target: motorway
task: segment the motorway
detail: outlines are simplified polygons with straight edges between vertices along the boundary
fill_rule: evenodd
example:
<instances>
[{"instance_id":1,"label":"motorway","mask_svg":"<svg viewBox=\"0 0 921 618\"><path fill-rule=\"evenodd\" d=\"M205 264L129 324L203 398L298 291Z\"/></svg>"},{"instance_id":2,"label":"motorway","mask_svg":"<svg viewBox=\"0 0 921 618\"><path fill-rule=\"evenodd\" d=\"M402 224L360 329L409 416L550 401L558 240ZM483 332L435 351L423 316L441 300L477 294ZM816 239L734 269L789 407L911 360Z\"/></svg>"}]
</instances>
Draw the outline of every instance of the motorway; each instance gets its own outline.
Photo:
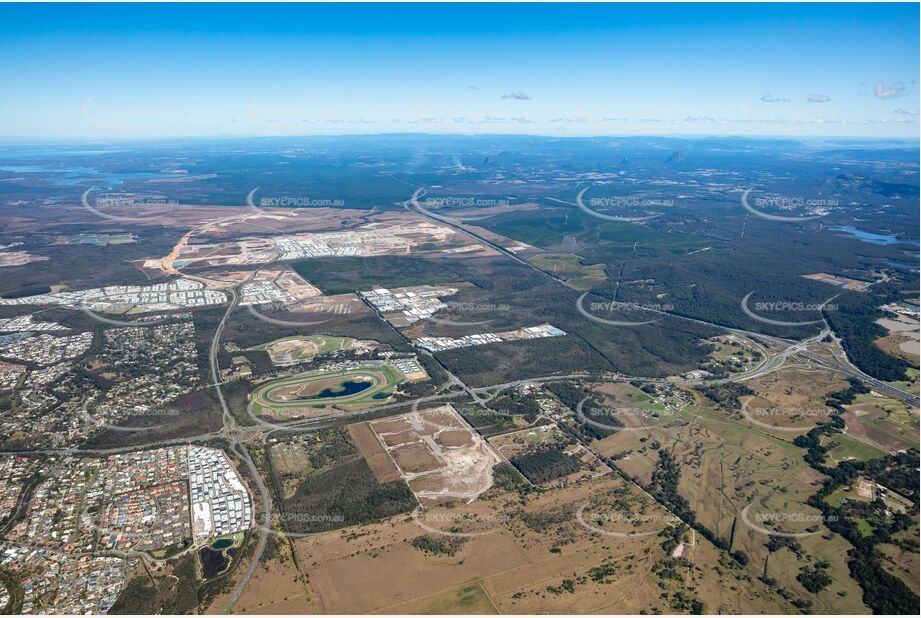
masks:
<instances>
[{"instance_id":1,"label":"motorway","mask_svg":"<svg viewBox=\"0 0 921 618\"><path fill-rule=\"evenodd\" d=\"M238 289L246 282L242 282L228 291L232 300L217 327L210 347L209 356L213 380L223 414L223 427L221 434L230 444L231 449L247 467L252 480L256 485L262 504L263 524L257 532L259 536L254 554L249 566L242 579L238 582L226 603L222 611L227 614L239 598L258 566L267 544L267 530L270 524L271 500L267 489L260 473L240 438L242 433L229 409L222 390L218 361L221 335L228 319L240 301ZM251 277L259 271L255 271Z\"/></svg>"},{"instance_id":2,"label":"motorway","mask_svg":"<svg viewBox=\"0 0 921 618\"><path fill-rule=\"evenodd\" d=\"M742 382L788 367L815 367L833 371L861 380L876 390L918 407L918 397L865 374L850 363L839 342L827 328L817 335L801 341L788 340L660 310L647 309L651 312L712 327L744 337L762 353L763 361L756 367L720 380L647 378L609 373L579 372L539 376L481 387L470 387L432 356L428 354L446 373L448 380L436 394L359 411L308 419L274 423L256 416L249 405L246 412L253 425L239 427L222 391L218 359L222 333L229 318L239 305L242 282L227 291L230 301L214 333L209 350L209 361L212 380L222 412L222 427L220 431L147 444L105 449L66 448L24 451L32 454L78 456L83 454L105 455L147 448L223 439L248 472L248 484L255 488L253 499L261 503L262 524L257 524L255 550L243 575L236 583L222 609L224 613L230 612L243 593L259 565L266 548L271 527L272 501L270 493L243 440L244 431L259 435L264 440L274 432L307 432L384 412L418 406L427 402L452 399L465 395L478 405L489 410L489 402L504 390L526 383L538 383L567 379L618 381L638 380L652 382L692 385L727 381ZM502 246L463 226L433 214L420 207L417 200L424 190L418 190L404 206L407 210L452 228L507 257L575 291L574 287L553 273L542 270ZM179 253L176 249L165 261L164 268L173 269L171 257ZM96 424L100 422L85 412L85 420ZM21 451L0 451L1 455ZM393 330L407 341L398 329ZM105 426L110 429L126 429Z\"/></svg>"},{"instance_id":3,"label":"motorway","mask_svg":"<svg viewBox=\"0 0 921 618\"><path fill-rule=\"evenodd\" d=\"M643 307L648 312L691 322L744 336L750 339L759 339L775 343L781 343L795 347L800 345L804 347L788 352L785 357L799 352L805 357L827 369L861 380L872 387L915 407L919 406L919 397L863 373L848 360L841 347L837 337L831 336L838 349L828 348L837 361L832 361L806 349L805 343L819 343L813 338L800 342L780 338L666 311ZM500 245L487 239L459 223L429 212L418 203L418 198L425 194L424 188L417 190L404 205L406 209L419 215L448 226L484 244L519 263L575 291L580 291L557 275L539 268Z\"/></svg>"}]
</instances>

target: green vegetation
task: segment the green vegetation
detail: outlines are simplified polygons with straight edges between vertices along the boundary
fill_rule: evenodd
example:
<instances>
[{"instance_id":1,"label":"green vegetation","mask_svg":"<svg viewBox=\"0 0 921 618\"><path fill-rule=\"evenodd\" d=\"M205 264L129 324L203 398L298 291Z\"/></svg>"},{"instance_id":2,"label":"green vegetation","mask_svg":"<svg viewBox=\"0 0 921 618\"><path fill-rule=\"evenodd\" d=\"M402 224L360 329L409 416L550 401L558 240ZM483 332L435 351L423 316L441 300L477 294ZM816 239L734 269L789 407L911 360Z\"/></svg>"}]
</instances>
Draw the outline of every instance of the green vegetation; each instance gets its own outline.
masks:
<instances>
[{"instance_id":1,"label":"green vegetation","mask_svg":"<svg viewBox=\"0 0 921 618\"><path fill-rule=\"evenodd\" d=\"M812 567L805 566L801 568L797 580L810 592L814 594L819 592L832 583L832 578L825 572L829 565L827 562L821 562Z\"/></svg>"},{"instance_id":2,"label":"green vegetation","mask_svg":"<svg viewBox=\"0 0 921 618\"><path fill-rule=\"evenodd\" d=\"M525 481L517 470L510 464L503 462L493 467L493 487L503 491L513 491L527 487Z\"/></svg>"},{"instance_id":3,"label":"green vegetation","mask_svg":"<svg viewBox=\"0 0 921 618\"><path fill-rule=\"evenodd\" d=\"M9 596L9 599L5 607L0 607L0 614L20 614L24 597L24 590L19 576L14 572L4 568L0 568L0 589L5 589Z\"/></svg>"},{"instance_id":4,"label":"green vegetation","mask_svg":"<svg viewBox=\"0 0 921 618\"><path fill-rule=\"evenodd\" d=\"M695 388L712 401L725 408L736 409L741 406L740 398L743 396L753 395L756 393L745 384L733 382L725 382L720 384L705 386L699 386Z\"/></svg>"},{"instance_id":5,"label":"green vegetation","mask_svg":"<svg viewBox=\"0 0 921 618\"><path fill-rule=\"evenodd\" d=\"M417 500L403 480L380 484L346 432L341 426L322 430L295 446L304 447L309 464L301 463L300 469L272 470L273 485L278 488L294 485L292 493L276 491L281 507L280 523L285 531L307 533L331 530L374 521L408 511L417 506Z\"/></svg>"},{"instance_id":6,"label":"green vegetation","mask_svg":"<svg viewBox=\"0 0 921 618\"><path fill-rule=\"evenodd\" d=\"M852 485L859 476L864 476L910 499L916 519L919 505L919 481L917 470L921 461L916 450L867 461L842 461L835 468L824 465L827 450L822 444L822 437L834 435L843 429L844 423L836 414L829 422L816 427L807 434L796 438L793 443L807 449L804 459L811 466L828 477L819 492L812 496L808 503L821 511L826 526L843 537L855 547L850 551L848 564L851 575L863 589L863 602L877 614L916 614L919 607L919 597L901 580L884 569L876 545L890 542L893 534L909 528L913 517L902 513L887 514L886 506L879 501L868 503L849 500L839 505L829 498L843 487ZM839 411L857 396L868 389L853 379L848 389L832 394L826 404ZM810 586L820 584L825 579L811 573L806 576Z\"/></svg>"},{"instance_id":7,"label":"green vegetation","mask_svg":"<svg viewBox=\"0 0 921 618\"><path fill-rule=\"evenodd\" d=\"M826 436L821 439L821 444L826 450L826 454L832 461L836 462L851 459L863 461L879 458L885 456L885 452L873 446L867 444L844 434L835 434L832 436Z\"/></svg>"},{"instance_id":8,"label":"green vegetation","mask_svg":"<svg viewBox=\"0 0 921 618\"><path fill-rule=\"evenodd\" d=\"M357 455L334 463L321 472L313 474L302 480L293 496L285 502L285 528L291 532L304 533L326 531L371 522L409 511L417 506L417 500L403 480L380 484L365 461Z\"/></svg>"},{"instance_id":9,"label":"green vegetation","mask_svg":"<svg viewBox=\"0 0 921 618\"><path fill-rule=\"evenodd\" d=\"M556 447L541 448L513 458L509 461L529 480L535 484L541 484L578 472L581 468L577 460Z\"/></svg>"},{"instance_id":10,"label":"green vegetation","mask_svg":"<svg viewBox=\"0 0 921 618\"><path fill-rule=\"evenodd\" d=\"M456 282L460 279L453 271L450 261L398 256L377 256L375 257L344 257L312 259L293 263L292 267L300 275L318 287L326 294L341 294L370 289L377 286L389 288L429 284L440 284Z\"/></svg>"},{"instance_id":11,"label":"green vegetation","mask_svg":"<svg viewBox=\"0 0 921 618\"><path fill-rule=\"evenodd\" d=\"M502 414L511 415L522 415L527 422L532 423L537 419L541 412L536 396L532 393L524 394L516 390L514 390L503 393L490 401L490 408Z\"/></svg>"},{"instance_id":12,"label":"green vegetation","mask_svg":"<svg viewBox=\"0 0 921 618\"><path fill-rule=\"evenodd\" d=\"M888 354L876 345L876 340L885 336L889 333L883 326L876 324L876 320L885 315L870 298L842 304L838 311L824 311L829 324L841 340L842 345L850 360L865 373L885 381L900 381L906 379L906 372L912 365L903 358Z\"/></svg>"},{"instance_id":13,"label":"green vegetation","mask_svg":"<svg viewBox=\"0 0 921 618\"><path fill-rule=\"evenodd\" d=\"M448 537L440 535L424 535L413 538L411 542L412 546L426 553L437 555L444 555L453 556L462 548L466 541L466 538L460 537Z\"/></svg>"},{"instance_id":14,"label":"green vegetation","mask_svg":"<svg viewBox=\"0 0 921 618\"><path fill-rule=\"evenodd\" d=\"M571 285L580 290L588 290L607 280L604 264L599 263L589 264L584 259L577 255L569 253L543 253L532 257L529 261L534 266L564 279Z\"/></svg>"},{"instance_id":15,"label":"green vegetation","mask_svg":"<svg viewBox=\"0 0 921 618\"><path fill-rule=\"evenodd\" d=\"M126 614L187 614L196 612L200 602L199 582L197 577L194 554L188 554L179 558L173 565L171 575L153 579L147 574L131 578L109 612L115 615Z\"/></svg>"}]
</instances>

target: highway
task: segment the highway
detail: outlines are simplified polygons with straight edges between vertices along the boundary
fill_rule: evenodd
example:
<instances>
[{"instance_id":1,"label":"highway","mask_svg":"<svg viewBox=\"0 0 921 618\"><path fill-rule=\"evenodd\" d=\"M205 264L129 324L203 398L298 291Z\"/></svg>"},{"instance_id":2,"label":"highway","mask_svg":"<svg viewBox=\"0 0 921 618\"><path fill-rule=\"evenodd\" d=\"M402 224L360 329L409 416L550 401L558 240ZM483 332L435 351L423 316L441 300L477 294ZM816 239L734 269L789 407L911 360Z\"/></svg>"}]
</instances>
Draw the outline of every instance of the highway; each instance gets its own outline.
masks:
<instances>
[{"instance_id":1,"label":"highway","mask_svg":"<svg viewBox=\"0 0 921 618\"><path fill-rule=\"evenodd\" d=\"M236 585L230 597L225 604L222 613L228 613L239 598L258 566L265 549L268 538L266 530L269 528L271 512L271 498L260 473L240 438L242 433L229 409L222 390L218 360L220 348L220 338L227 321L239 302L240 296L237 289L246 282L242 282L228 291L232 300L216 329L211 343L209 355L213 382L222 409L224 425L222 435L230 444L230 448L246 466L250 474L252 482L256 485L262 505L263 524L258 529L258 541L251 561L243 577Z\"/></svg>"},{"instance_id":2,"label":"highway","mask_svg":"<svg viewBox=\"0 0 921 618\"><path fill-rule=\"evenodd\" d=\"M833 362L802 347L790 352L785 353L785 357L797 353L826 368L860 380L872 387L915 407L919 406L919 397L865 374L849 362L840 347L840 343L835 336L831 337L838 345L839 351L830 350L835 357L841 359L837 362ZM531 269L548 277L574 291L581 291L554 274L540 268L503 247L466 228L461 224L430 212L420 206L417 199L426 193L424 189L418 189L404 205L406 209L419 215L440 223L466 235ZM719 329L749 338L795 346L801 345L807 342L814 343L813 338L801 342L785 339L687 316L667 311L644 307L645 311ZM761 372L747 377L754 377L773 369L770 365Z\"/></svg>"}]
</instances>

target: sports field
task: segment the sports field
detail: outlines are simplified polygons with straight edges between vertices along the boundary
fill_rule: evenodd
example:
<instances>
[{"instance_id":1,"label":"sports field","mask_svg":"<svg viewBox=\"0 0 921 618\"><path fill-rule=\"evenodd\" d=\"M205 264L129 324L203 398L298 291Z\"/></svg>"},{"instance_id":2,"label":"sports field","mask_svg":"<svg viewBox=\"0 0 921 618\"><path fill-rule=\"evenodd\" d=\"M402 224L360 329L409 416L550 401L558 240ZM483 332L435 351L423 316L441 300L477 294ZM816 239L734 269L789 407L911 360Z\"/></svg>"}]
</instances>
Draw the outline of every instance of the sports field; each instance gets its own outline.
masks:
<instances>
[{"instance_id":1,"label":"sports field","mask_svg":"<svg viewBox=\"0 0 921 618\"><path fill-rule=\"evenodd\" d=\"M330 371L315 371L271 381L259 386L252 394L253 411L257 414L297 415L299 411L320 408L351 409L388 402L394 388L405 379L394 367L388 364L380 364Z\"/></svg>"}]
</instances>

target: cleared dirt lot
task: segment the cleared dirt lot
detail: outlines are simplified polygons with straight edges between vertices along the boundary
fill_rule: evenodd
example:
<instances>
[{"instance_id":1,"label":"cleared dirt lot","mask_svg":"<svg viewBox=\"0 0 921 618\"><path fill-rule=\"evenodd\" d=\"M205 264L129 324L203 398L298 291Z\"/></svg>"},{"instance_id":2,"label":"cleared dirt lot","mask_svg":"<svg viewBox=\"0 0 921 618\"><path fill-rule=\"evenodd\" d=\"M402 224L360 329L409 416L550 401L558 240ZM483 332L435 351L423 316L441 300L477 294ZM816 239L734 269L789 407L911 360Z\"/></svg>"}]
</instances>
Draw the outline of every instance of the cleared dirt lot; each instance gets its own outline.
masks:
<instances>
[{"instance_id":1,"label":"cleared dirt lot","mask_svg":"<svg viewBox=\"0 0 921 618\"><path fill-rule=\"evenodd\" d=\"M369 422L368 425L418 499L430 502L455 499L472 500L490 488L493 482L492 468L502 460L489 444L466 423L449 404L433 409L405 414L398 417Z\"/></svg>"}]
</instances>

